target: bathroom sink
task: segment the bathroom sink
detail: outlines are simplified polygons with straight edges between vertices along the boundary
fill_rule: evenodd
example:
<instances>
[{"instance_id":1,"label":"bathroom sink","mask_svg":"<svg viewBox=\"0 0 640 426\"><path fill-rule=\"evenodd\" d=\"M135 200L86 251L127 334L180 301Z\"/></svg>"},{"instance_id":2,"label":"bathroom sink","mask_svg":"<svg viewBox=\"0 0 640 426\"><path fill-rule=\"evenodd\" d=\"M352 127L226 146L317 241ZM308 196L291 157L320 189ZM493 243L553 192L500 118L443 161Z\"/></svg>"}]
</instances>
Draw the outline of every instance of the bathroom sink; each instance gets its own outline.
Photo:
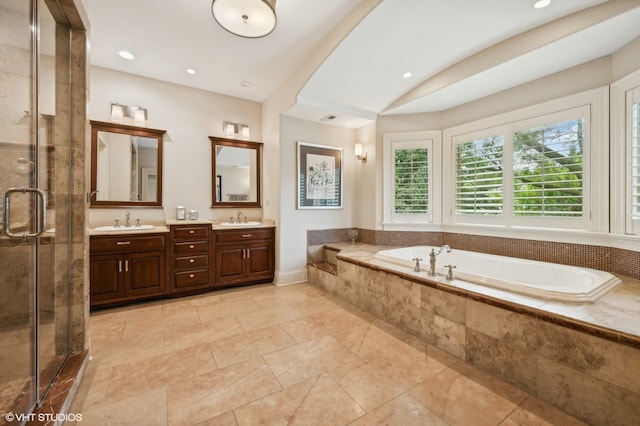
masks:
<instances>
[{"instance_id":1,"label":"bathroom sink","mask_svg":"<svg viewBox=\"0 0 640 426\"><path fill-rule=\"evenodd\" d=\"M128 226L130 227L122 226L117 227L113 226L103 226L97 227L93 230L98 231L116 231L120 232L133 231L146 230L155 228L155 226L153 225L141 225L139 226Z\"/></svg>"},{"instance_id":2,"label":"bathroom sink","mask_svg":"<svg viewBox=\"0 0 640 426\"><path fill-rule=\"evenodd\" d=\"M240 222L242 223L234 222L224 222L220 223L220 225L225 226L239 227L248 226L252 226L261 225L261 222L253 221L250 221L246 222Z\"/></svg>"}]
</instances>

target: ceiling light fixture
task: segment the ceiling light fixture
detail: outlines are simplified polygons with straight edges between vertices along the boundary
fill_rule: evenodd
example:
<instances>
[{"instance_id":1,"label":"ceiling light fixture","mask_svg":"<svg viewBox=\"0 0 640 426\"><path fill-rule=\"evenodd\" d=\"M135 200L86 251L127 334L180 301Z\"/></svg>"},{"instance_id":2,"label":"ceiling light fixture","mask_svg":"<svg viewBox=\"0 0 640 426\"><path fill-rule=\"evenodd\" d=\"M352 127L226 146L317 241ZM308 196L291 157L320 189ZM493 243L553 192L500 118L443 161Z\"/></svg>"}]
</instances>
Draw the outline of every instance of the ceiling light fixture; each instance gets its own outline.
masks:
<instances>
[{"instance_id":1,"label":"ceiling light fixture","mask_svg":"<svg viewBox=\"0 0 640 426\"><path fill-rule=\"evenodd\" d=\"M191 68L186 69L186 71L188 74L194 75L196 74L196 70Z\"/></svg>"},{"instance_id":2,"label":"ceiling light fixture","mask_svg":"<svg viewBox=\"0 0 640 426\"><path fill-rule=\"evenodd\" d=\"M122 50L118 52L118 55L123 58L129 60L133 60L135 57L132 53L124 50Z\"/></svg>"},{"instance_id":3,"label":"ceiling light fixture","mask_svg":"<svg viewBox=\"0 0 640 426\"><path fill-rule=\"evenodd\" d=\"M258 38L266 36L272 32L276 27L277 19L275 9L276 0L213 0L211 6L213 17L223 29L237 36L248 38Z\"/></svg>"},{"instance_id":4,"label":"ceiling light fixture","mask_svg":"<svg viewBox=\"0 0 640 426\"><path fill-rule=\"evenodd\" d=\"M411 77L412 76L412 72L407 72L403 73L402 77L405 79L407 79Z\"/></svg>"},{"instance_id":5,"label":"ceiling light fixture","mask_svg":"<svg viewBox=\"0 0 640 426\"><path fill-rule=\"evenodd\" d=\"M551 2L551 0L537 0L534 4L534 8L539 9L549 6Z\"/></svg>"}]
</instances>

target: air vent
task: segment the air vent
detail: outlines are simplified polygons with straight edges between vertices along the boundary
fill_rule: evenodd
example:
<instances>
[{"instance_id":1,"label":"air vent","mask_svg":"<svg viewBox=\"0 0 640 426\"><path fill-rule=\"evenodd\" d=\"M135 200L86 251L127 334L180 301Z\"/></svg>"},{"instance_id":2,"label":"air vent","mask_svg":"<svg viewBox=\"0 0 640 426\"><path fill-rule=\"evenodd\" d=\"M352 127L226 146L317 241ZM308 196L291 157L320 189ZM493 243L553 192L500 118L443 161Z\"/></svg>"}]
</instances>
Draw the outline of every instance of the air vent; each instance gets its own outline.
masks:
<instances>
[{"instance_id":1,"label":"air vent","mask_svg":"<svg viewBox=\"0 0 640 426\"><path fill-rule=\"evenodd\" d=\"M321 122L329 122L333 120L338 117L335 115L332 114L328 115L319 120Z\"/></svg>"}]
</instances>

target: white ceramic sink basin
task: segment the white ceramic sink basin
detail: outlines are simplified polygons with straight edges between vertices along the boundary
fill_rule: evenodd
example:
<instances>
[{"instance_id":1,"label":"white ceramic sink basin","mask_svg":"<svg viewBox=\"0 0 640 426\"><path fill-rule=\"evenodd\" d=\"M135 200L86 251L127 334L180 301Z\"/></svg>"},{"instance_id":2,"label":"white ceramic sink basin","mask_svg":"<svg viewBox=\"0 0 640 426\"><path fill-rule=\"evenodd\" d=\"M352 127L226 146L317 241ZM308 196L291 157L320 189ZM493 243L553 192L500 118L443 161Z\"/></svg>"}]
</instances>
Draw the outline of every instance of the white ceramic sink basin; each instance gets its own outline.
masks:
<instances>
[{"instance_id":1,"label":"white ceramic sink basin","mask_svg":"<svg viewBox=\"0 0 640 426\"><path fill-rule=\"evenodd\" d=\"M111 231L126 232L133 231L146 230L155 228L155 226L153 225L141 225L139 226L132 226L128 227L122 226L117 227L113 226L103 226L97 227L93 230L98 231Z\"/></svg>"},{"instance_id":2,"label":"white ceramic sink basin","mask_svg":"<svg viewBox=\"0 0 640 426\"><path fill-rule=\"evenodd\" d=\"M247 226L252 226L261 225L261 222L253 221L250 221L246 222L240 222L242 223L234 222L224 222L220 223L220 225L225 226L242 227Z\"/></svg>"}]
</instances>

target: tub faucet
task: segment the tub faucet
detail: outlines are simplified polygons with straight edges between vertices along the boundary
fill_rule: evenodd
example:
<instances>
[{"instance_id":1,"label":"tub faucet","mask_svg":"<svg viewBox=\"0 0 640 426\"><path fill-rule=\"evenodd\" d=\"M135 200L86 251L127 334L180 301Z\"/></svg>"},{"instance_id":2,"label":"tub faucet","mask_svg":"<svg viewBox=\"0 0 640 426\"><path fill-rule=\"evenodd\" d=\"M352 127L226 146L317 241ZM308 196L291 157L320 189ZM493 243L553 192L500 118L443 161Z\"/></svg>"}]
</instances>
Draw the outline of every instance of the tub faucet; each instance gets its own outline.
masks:
<instances>
[{"instance_id":1,"label":"tub faucet","mask_svg":"<svg viewBox=\"0 0 640 426\"><path fill-rule=\"evenodd\" d=\"M126 211L125 216L126 220L125 225L125 227L131 227L130 216L130 212L128 211Z\"/></svg>"},{"instance_id":2,"label":"tub faucet","mask_svg":"<svg viewBox=\"0 0 640 426\"><path fill-rule=\"evenodd\" d=\"M456 267L455 265L450 265L445 265L445 267L449 269L448 270L446 277L447 280L453 280L453 269L457 268Z\"/></svg>"},{"instance_id":3,"label":"tub faucet","mask_svg":"<svg viewBox=\"0 0 640 426\"><path fill-rule=\"evenodd\" d=\"M420 264L420 262L424 259L420 258L416 258L418 257L411 259L416 262L414 269L415 272L421 272L422 270Z\"/></svg>"},{"instance_id":4,"label":"tub faucet","mask_svg":"<svg viewBox=\"0 0 640 426\"><path fill-rule=\"evenodd\" d=\"M434 247L429 254L430 267L428 271L428 275L433 276L437 275L436 274L435 267L436 269L436 256L442 253L443 250L446 250L447 254L451 252L451 248L447 245L442 245L436 253Z\"/></svg>"}]
</instances>

